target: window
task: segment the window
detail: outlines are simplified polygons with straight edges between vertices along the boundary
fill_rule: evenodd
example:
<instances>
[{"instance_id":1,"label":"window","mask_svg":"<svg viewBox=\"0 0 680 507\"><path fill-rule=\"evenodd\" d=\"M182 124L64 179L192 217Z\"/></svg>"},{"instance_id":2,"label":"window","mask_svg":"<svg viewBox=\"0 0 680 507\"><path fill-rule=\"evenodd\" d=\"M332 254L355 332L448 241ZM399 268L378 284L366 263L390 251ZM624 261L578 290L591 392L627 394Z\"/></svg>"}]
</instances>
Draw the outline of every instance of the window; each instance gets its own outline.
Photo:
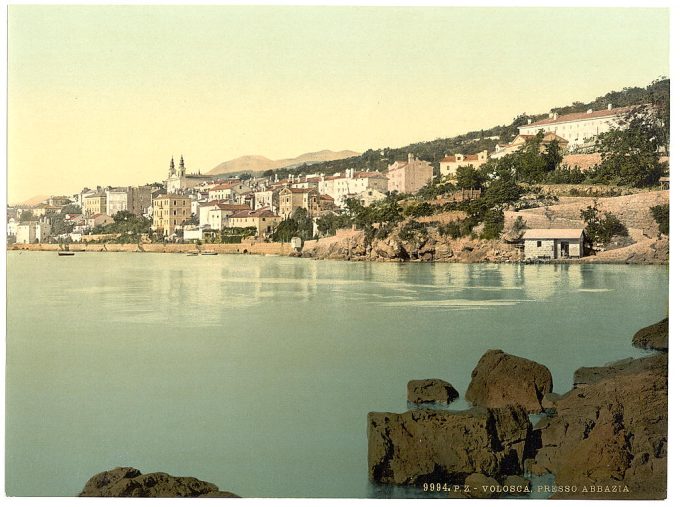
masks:
<instances>
[{"instance_id":1,"label":"window","mask_svg":"<svg viewBox=\"0 0 680 507\"><path fill-rule=\"evenodd\" d=\"M539 239L536 243L537 248L540 248L542 245L542 241L540 240Z\"/></svg>"}]
</instances>

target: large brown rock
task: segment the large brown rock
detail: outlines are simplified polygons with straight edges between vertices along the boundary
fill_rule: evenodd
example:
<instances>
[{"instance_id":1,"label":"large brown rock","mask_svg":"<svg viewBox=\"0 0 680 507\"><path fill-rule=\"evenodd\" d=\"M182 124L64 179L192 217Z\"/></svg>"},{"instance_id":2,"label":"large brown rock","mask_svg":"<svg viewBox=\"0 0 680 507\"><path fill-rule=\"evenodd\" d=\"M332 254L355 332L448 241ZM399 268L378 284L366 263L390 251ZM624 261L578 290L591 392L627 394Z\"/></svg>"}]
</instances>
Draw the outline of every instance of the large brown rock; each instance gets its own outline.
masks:
<instances>
[{"instance_id":1,"label":"large brown rock","mask_svg":"<svg viewBox=\"0 0 680 507\"><path fill-rule=\"evenodd\" d=\"M511 404L519 405L531 413L539 413L543 411L542 401L545 396L552 391L552 377L548 367L527 359L507 354L501 350L489 350L480 359L472 374L471 381L466 393L465 398L473 404L490 408L496 408Z\"/></svg>"},{"instance_id":2,"label":"large brown rock","mask_svg":"<svg viewBox=\"0 0 680 507\"><path fill-rule=\"evenodd\" d=\"M216 485L190 477L176 477L160 472L145 474L134 468L128 467L119 467L97 474L89 479L79 496L84 497L155 497L159 498L178 497L217 497L234 498L238 495L224 491L220 491Z\"/></svg>"},{"instance_id":3,"label":"large brown rock","mask_svg":"<svg viewBox=\"0 0 680 507\"><path fill-rule=\"evenodd\" d=\"M408 382L407 389L407 398L409 402L417 404L424 403L439 403L446 404L450 403L459 397L459 394L451 384L441 379L425 379L423 380L412 380Z\"/></svg>"},{"instance_id":4,"label":"large brown rock","mask_svg":"<svg viewBox=\"0 0 680 507\"><path fill-rule=\"evenodd\" d=\"M666 318L657 323L644 328L635 333L632 342L635 347L645 349L652 349L662 351L668 351L668 318Z\"/></svg>"},{"instance_id":5,"label":"large brown rock","mask_svg":"<svg viewBox=\"0 0 680 507\"><path fill-rule=\"evenodd\" d=\"M663 354L647 358L626 361L625 366L616 371L609 370L591 383L583 383L555 402L556 415L536 424L543 445L536 453L536 466L554 474L557 484L579 485L576 494L563 494L559 497L629 499L660 499L666 497L667 416L668 412L667 389L667 356Z\"/></svg>"},{"instance_id":6,"label":"large brown rock","mask_svg":"<svg viewBox=\"0 0 680 507\"><path fill-rule=\"evenodd\" d=\"M498 477L522 473L527 440L531 427L526 411L519 407L508 406L497 409L488 409L477 407L465 411L457 412L426 410L412 410L401 414L372 412L368 414L368 467L370 480L381 483L394 484L418 484L429 480L462 484L465 477L474 473L480 473L490 477Z\"/></svg>"}]
</instances>

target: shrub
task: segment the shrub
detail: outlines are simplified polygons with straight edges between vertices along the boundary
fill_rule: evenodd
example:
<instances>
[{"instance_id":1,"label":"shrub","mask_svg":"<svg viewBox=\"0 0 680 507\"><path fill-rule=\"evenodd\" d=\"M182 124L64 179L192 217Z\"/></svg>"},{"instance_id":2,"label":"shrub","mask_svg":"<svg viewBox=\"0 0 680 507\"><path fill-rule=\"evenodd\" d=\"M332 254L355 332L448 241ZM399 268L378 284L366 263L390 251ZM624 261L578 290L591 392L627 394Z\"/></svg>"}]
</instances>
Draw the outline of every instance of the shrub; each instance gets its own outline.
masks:
<instances>
[{"instance_id":1,"label":"shrub","mask_svg":"<svg viewBox=\"0 0 680 507\"><path fill-rule=\"evenodd\" d=\"M669 235L669 204L663 204L649 208L652 214L659 227L659 232L665 235Z\"/></svg>"},{"instance_id":2,"label":"shrub","mask_svg":"<svg viewBox=\"0 0 680 507\"><path fill-rule=\"evenodd\" d=\"M606 212L602 213L597 207L597 201L594 201L593 205L581 210L581 217L586 224L586 233L592 241L602 243L608 243L614 235L627 236L628 232L624 224L611 212Z\"/></svg>"},{"instance_id":3,"label":"shrub","mask_svg":"<svg viewBox=\"0 0 680 507\"><path fill-rule=\"evenodd\" d=\"M398 234L399 239L409 242L417 239L427 234L427 230L424 224L421 223L414 220L410 220L404 224Z\"/></svg>"}]
</instances>

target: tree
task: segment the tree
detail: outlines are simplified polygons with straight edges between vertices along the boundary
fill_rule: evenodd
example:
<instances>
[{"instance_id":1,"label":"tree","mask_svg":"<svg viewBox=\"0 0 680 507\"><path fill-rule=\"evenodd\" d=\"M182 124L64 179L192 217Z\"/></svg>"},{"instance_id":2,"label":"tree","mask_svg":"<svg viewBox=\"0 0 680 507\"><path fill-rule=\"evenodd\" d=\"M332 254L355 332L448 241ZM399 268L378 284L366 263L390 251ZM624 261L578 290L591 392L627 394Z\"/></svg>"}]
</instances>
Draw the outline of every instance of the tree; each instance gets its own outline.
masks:
<instances>
[{"instance_id":1,"label":"tree","mask_svg":"<svg viewBox=\"0 0 680 507\"><path fill-rule=\"evenodd\" d=\"M545 169L548 173L557 170L563 158L561 151L559 147L559 144L555 139L547 144L543 157L545 161Z\"/></svg>"},{"instance_id":2,"label":"tree","mask_svg":"<svg viewBox=\"0 0 680 507\"><path fill-rule=\"evenodd\" d=\"M61 213L64 214L80 214L83 212L82 211L81 207L75 204L68 204L61 209Z\"/></svg>"},{"instance_id":3,"label":"tree","mask_svg":"<svg viewBox=\"0 0 680 507\"><path fill-rule=\"evenodd\" d=\"M602 161L597 170L597 175L600 179L611 183L641 187L655 185L663 172L663 166L659 162L658 150L664 139L663 127L654 107L641 106L631 110L621 121L618 128L602 134L598 137L597 146L602 155Z\"/></svg>"},{"instance_id":4,"label":"tree","mask_svg":"<svg viewBox=\"0 0 680 507\"><path fill-rule=\"evenodd\" d=\"M278 226L273 235L274 241L288 242L294 237L300 237L303 241L313 238L313 220L308 214L306 209L302 208L297 208L293 213L291 217L281 222Z\"/></svg>"},{"instance_id":5,"label":"tree","mask_svg":"<svg viewBox=\"0 0 680 507\"><path fill-rule=\"evenodd\" d=\"M650 208L651 213L658 225L660 234L669 235L669 217L670 219L669 210L669 204L662 204Z\"/></svg>"},{"instance_id":6,"label":"tree","mask_svg":"<svg viewBox=\"0 0 680 507\"><path fill-rule=\"evenodd\" d=\"M470 165L466 166L460 167L456 170L456 188L460 190L467 189L481 189L487 180L484 173L481 172Z\"/></svg>"},{"instance_id":7,"label":"tree","mask_svg":"<svg viewBox=\"0 0 680 507\"><path fill-rule=\"evenodd\" d=\"M35 219L32 210L25 210L21 212L20 218L20 222L31 221Z\"/></svg>"}]
</instances>

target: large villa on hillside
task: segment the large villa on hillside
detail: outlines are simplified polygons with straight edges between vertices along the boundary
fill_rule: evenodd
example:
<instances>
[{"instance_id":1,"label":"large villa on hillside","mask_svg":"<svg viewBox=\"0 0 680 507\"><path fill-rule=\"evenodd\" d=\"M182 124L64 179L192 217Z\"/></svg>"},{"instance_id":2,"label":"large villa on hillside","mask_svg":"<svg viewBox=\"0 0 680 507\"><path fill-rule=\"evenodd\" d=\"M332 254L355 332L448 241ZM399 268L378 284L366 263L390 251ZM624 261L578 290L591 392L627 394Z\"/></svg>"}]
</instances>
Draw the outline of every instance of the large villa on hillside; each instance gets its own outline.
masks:
<instances>
[{"instance_id":1,"label":"large villa on hillside","mask_svg":"<svg viewBox=\"0 0 680 507\"><path fill-rule=\"evenodd\" d=\"M607 109L595 111L591 109L585 112L560 115L556 113L551 113L548 118L533 123L530 118L527 124L519 127L519 135L535 135L541 130L546 133L552 133L566 140L569 144L570 150L592 143L598 135L609 131L617 127L619 122L632 108L628 107L613 108L611 103Z\"/></svg>"}]
</instances>

